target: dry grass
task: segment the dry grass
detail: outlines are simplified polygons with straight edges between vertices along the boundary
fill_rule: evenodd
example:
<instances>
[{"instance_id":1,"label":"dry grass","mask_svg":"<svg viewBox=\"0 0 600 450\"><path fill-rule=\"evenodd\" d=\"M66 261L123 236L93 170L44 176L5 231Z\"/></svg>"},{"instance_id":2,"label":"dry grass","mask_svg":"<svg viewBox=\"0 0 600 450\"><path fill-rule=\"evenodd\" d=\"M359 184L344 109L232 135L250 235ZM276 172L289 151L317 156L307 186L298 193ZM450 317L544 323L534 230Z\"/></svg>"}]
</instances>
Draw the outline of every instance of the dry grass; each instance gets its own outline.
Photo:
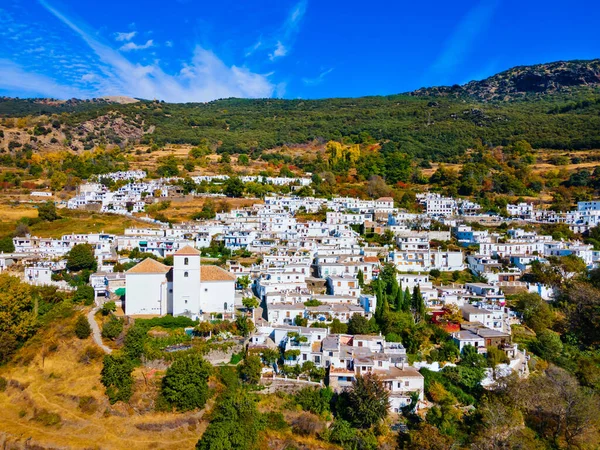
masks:
<instances>
[{"instance_id":1,"label":"dry grass","mask_svg":"<svg viewBox=\"0 0 600 450\"><path fill-rule=\"evenodd\" d=\"M0 369L0 375L10 380L8 389L0 394L0 408L2 415L0 422L0 433L7 433L9 441L22 442L30 438L29 445L35 443L45 446L67 448L185 449L194 447L204 427L198 418L198 413L177 414L171 413L153 413L152 404L160 379L155 373L148 370L135 369L136 392L129 405L119 404L113 406L109 405L100 382L101 359L93 359L87 364L80 362L81 356L92 343L90 339L82 341L66 336L72 319L67 319L58 329L44 330L34 342L24 347L18 356L28 361L27 365L12 365ZM40 351L45 341L59 339L57 349L41 360ZM60 423L56 424L56 417L60 417ZM160 424L168 424L163 428Z\"/></svg>"},{"instance_id":2,"label":"dry grass","mask_svg":"<svg viewBox=\"0 0 600 450\"><path fill-rule=\"evenodd\" d=\"M0 222L14 222L23 217L34 218L38 216L37 209L30 205L20 205L0 204Z\"/></svg>"},{"instance_id":3,"label":"dry grass","mask_svg":"<svg viewBox=\"0 0 600 450\"><path fill-rule=\"evenodd\" d=\"M193 214L200 211L207 198L190 196L188 197L170 199L171 203L169 207L165 210L161 211L166 217L174 221L186 221L190 219ZM217 206L218 211L221 203L225 202L232 209L250 206L258 203L262 203L263 200L239 198L215 198L213 199Z\"/></svg>"},{"instance_id":4,"label":"dry grass","mask_svg":"<svg viewBox=\"0 0 600 450\"><path fill-rule=\"evenodd\" d=\"M31 227L32 234L42 237L52 237L57 238L65 234L76 233L92 233L103 232L113 234L122 234L127 227L155 227L154 225L134 219L114 214L104 214L93 212L61 209L59 212L61 219L48 223L40 223Z\"/></svg>"}]
</instances>

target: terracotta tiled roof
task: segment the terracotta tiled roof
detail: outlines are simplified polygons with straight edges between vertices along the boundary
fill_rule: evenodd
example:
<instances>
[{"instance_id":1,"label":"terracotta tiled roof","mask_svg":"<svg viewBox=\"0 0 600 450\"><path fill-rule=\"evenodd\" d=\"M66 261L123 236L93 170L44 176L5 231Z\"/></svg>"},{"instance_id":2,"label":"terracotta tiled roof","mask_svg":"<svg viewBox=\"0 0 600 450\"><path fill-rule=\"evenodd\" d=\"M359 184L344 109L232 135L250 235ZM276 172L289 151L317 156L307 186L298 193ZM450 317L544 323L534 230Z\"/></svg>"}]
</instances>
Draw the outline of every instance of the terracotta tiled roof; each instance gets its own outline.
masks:
<instances>
[{"instance_id":1,"label":"terracotta tiled roof","mask_svg":"<svg viewBox=\"0 0 600 450\"><path fill-rule=\"evenodd\" d=\"M174 253L174 255L181 256L181 255L194 256L198 256L202 253L196 249L188 245L186 245Z\"/></svg>"},{"instance_id":2,"label":"terracotta tiled roof","mask_svg":"<svg viewBox=\"0 0 600 450\"><path fill-rule=\"evenodd\" d=\"M168 272L171 268L151 258L147 258L142 261L127 271L126 273L130 273L149 274L155 274L159 273L164 274Z\"/></svg>"},{"instance_id":3,"label":"terracotta tiled roof","mask_svg":"<svg viewBox=\"0 0 600 450\"><path fill-rule=\"evenodd\" d=\"M236 277L232 274L225 270L217 266L213 265L202 265L201 268L200 278L202 282L207 281L235 281Z\"/></svg>"},{"instance_id":4,"label":"terracotta tiled roof","mask_svg":"<svg viewBox=\"0 0 600 450\"><path fill-rule=\"evenodd\" d=\"M364 262L368 262L379 263L379 258L375 256L367 256L363 258L364 260Z\"/></svg>"}]
</instances>

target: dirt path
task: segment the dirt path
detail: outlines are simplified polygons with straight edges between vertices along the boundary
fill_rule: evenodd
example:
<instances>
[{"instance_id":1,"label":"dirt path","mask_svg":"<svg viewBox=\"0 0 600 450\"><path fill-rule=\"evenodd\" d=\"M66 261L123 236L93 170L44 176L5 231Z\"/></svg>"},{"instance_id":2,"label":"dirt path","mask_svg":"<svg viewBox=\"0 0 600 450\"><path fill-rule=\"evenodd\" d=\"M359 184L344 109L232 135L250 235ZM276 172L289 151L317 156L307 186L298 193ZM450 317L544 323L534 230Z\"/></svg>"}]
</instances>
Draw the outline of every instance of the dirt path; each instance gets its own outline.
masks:
<instances>
[{"instance_id":1,"label":"dirt path","mask_svg":"<svg viewBox=\"0 0 600 450\"><path fill-rule=\"evenodd\" d=\"M96 313L100 308L94 308L88 313L87 318L92 331L92 336L94 341L105 353L110 354L112 353L112 349L111 349L105 345L102 340L100 329L94 317Z\"/></svg>"}]
</instances>

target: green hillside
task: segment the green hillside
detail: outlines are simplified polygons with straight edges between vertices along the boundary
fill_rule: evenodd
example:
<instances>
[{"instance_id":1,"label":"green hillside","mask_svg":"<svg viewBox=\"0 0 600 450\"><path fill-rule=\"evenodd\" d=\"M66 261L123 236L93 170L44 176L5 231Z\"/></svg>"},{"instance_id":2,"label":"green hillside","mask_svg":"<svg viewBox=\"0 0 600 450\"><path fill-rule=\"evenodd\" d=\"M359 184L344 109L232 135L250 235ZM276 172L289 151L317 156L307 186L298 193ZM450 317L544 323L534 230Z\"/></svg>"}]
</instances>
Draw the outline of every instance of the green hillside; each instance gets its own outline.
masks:
<instances>
[{"instance_id":1,"label":"green hillside","mask_svg":"<svg viewBox=\"0 0 600 450\"><path fill-rule=\"evenodd\" d=\"M220 152L257 154L263 150L287 144L300 144L316 140L324 141L335 140L347 143L392 142L402 153L434 161L452 161L458 155L481 142L490 146L506 145L525 139L535 148L564 149L600 149L600 63L596 60L550 64L516 68L479 82L473 82L461 87L422 89L412 93L382 97L313 100L227 99L204 103L173 104L148 100L130 104L115 104L104 101L70 101L62 103L37 100L0 99L0 116L48 115L57 114L61 122L75 128L83 122L113 112L121 113L127 123L146 131L140 143L184 143L197 145L207 139ZM110 133L105 133L105 142L119 144L120 140L111 138ZM104 134L101 130L98 135L89 137L90 145Z\"/></svg>"}]
</instances>

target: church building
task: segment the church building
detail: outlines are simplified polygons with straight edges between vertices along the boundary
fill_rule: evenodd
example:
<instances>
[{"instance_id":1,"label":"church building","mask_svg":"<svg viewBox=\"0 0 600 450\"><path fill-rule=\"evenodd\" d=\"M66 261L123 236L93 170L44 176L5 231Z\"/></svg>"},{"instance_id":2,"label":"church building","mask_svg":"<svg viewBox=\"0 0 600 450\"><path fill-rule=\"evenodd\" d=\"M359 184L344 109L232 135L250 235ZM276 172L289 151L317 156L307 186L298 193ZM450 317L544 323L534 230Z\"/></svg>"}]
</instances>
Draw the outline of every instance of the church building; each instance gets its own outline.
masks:
<instances>
[{"instance_id":1,"label":"church building","mask_svg":"<svg viewBox=\"0 0 600 450\"><path fill-rule=\"evenodd\" d=\"M173 254L173 267L166 266L150 258L145 259L126 272L126 295L124 309L126 315L152 315L161 316L169 313L175 316L185 316L195 319L202 314L208 313L229 315L234 313L235 288L235 276L217 266L211 265L201 265L201 256L198 250L190 246L185 246Z\"/></svg>"}]
</instances>

